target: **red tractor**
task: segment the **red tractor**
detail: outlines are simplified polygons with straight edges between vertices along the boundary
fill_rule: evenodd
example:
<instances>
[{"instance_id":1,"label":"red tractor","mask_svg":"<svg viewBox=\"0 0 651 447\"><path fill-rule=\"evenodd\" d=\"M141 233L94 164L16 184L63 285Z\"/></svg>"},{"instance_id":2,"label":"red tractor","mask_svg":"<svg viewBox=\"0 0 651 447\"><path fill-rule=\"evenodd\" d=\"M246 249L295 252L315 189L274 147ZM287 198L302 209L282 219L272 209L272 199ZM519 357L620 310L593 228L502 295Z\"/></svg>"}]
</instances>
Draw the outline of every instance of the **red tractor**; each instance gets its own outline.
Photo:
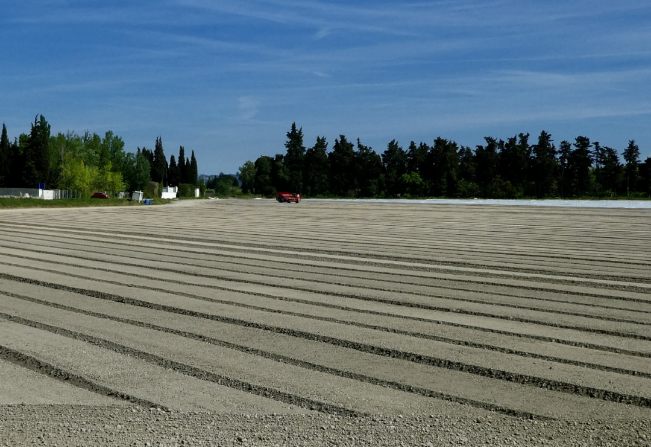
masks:
<instances>
[{"instance_id":1,"label":"red tractor","mask_svg":"<svg viewBox=\"0 0 651 447\"><path fill-rule=\"evenodd\" d=\"M300 194L296 193L282 192L277 192L276 200L281 203L290 203L292 202L299 203L301 199Z\"/></svg>"}]
</instances>

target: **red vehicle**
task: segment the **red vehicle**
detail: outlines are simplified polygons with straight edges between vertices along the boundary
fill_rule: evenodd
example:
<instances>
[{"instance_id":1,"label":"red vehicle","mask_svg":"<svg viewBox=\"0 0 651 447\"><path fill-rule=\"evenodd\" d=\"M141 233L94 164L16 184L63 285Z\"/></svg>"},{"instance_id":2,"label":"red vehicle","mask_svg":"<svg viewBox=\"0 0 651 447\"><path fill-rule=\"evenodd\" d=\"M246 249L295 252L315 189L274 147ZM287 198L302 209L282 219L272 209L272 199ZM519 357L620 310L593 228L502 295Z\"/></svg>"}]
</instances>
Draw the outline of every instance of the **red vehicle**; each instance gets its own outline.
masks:
<instances>
[{"instance_id":1,"label":"red vehicle","mask_svg":"<svg viewBox=\"0 0 651 447\"><path fill-rule=\"evenodd\" d=\"M91 197L91 198L108 199L109 199L109 195L99 192L95 192Z\"/></svg>"},{"instance_id":2,"label":"red vehicle","mask_svg":"<svg viewBox=\"0 0 651 447\"><path fill-rule=\"evenodd\" d=\"M277 192L276 200L281 203L290 203L292 202L299 203L301 198L299 194L295 193L283 192Z\"/></svg>"}]
</instances>

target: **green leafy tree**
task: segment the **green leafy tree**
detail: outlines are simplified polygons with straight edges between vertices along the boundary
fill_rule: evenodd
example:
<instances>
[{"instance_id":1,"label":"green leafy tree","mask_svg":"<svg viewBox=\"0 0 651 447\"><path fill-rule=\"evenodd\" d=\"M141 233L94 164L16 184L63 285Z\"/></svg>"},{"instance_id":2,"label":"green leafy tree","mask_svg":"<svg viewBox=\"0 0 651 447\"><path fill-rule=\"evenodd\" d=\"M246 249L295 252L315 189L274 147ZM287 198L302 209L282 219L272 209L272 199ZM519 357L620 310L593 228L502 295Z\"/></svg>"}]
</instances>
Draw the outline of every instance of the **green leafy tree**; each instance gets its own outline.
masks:
<instances>
[{"instance_id":1,"label":"green leafy tree","mask_svg":"<svg viewBox=\"0 0 651 447\"><path fill-rule=\"evenodd\" d=\"M275 190L271 178L272 166L275 160L270 157L266 156L261 156L254 162L256 172L254 182L254 187L256 194L260 194L266 197L274 196Z\"/></svg>"},{"instance_id":2,"label":"green leafy tree","mask_svg":"<svg viewBox=\"0 0 651 447\"><path fill-rule=\"evenodd\" d=\"M302 128L297 129L295 121L291 126L291 130L287 134L287 140L285 144L287 150L283 162L287 172L288 182L288 189L293 192L303 193L303 173L306 149L303 144L303 135Z\"/></svg>"},{"instance_id":3,"label":"green leafy tree","mask_svg":"<svg viewBox=\"0 0 651 447\"><path fill-rule=\"evenodd\" d=\"M631 190L635 191L637 186L640 151L638 146L634 140L630 140L627 147L624 151L623 156L626 162L625 170L626 174L626 186L627 196Z\"/></svg>"},{"instance_id":4,"label":"green leafy tree","mask_svg":"<svg viewBox=\"0 0 651 447\"><path fill-rule=\"evenodd\" d=\"M95 133L91 133L87 130L81 138L83 150L81 157L87 167L96 167L100 165L100 158L102 150L102 142L100 136Z\"/></svg>"},{"instance_id":5,"label":"green leafy tree","mask_svg":"<svg viewBox=\"0 0 651 447\"><path fill-rule=\"evenodd\" d=\"M110 130L106 132L101 144L102 146L102 152L108 154L108 159L111 163L113 172L117 172L122 173L124 169L125 157L125 153L124 148L125 144L122 138L116 135ZM101 163L100 162L100 166L106 165Z\"/></svg>"},{"instance_id":6,"label":"green leafy tree","mask_svg":"<svg viewBox=\"0 0 651 447\"><path fill-rule=\"evenodd\" d=\"M312 148L307 149L304 162L304 186L306 195L315 196L326 194L329 190L329 161L327 151L328 144L325 137L321 137L317 136L315 144Z\"/></svg>"},{"instance_id":7,"label":"green leafy tree","mask_svg":"<svg viewBox=\"0 0 651 447\"><path fill-rule=\"evenodd\" d=\"M59 185L59 189L66 189L80 193L84 195L88 195L90 191L94 178L92 171L87 167L82 159L76 158L71 153L64 155L63 170L60 176Z\"/></svg>"},{"instance_id":8,"label":"green leafy tree","mask_svg":"<svg viewBox=\"0 0 651 447\"><path fill-rule=\"evenodd\" d=\"M138 149L136 154L132 153L128 153L125 158L125 174L124 178L126 185L126 189L130 191L144 191L146 187L151 180L150 175L151 168L147 157Z\"/></svg>"},{"instance_id":9,"label":"green leafy tree","mask_svg":"<svg viewBox=\"0 0 651 447\"><path fill-rule=\"evenodd\" d=\"M238 170L238 177L241 182L241 188L242 192L246 194L251 193L255 193L255 184L256 168L254 163L250 161L246 161Z\"/></svg>"},{"instance_id":10,"label":"green leafy tree","mask_svg":"<svg viewBox=\"0 0 651 447\"><path fill-rule=\"evenodd\" d=\"M271 181L275 191L286 191L290 190L290 183L289 174L284 163L284 156L281 154L276 154L275 159L273 160L271 172Z\"/></svg>"},{"instance_id":11,"label":"green leafy tree","mask_svg":"<svg viewBox=\"0 0 651 447\"><path fill-rule=\"evenodd\" d=\"M340 135L339 139L335 139L332 152L328 153L328 159L330 171L329 176L330 192L339 196L353 196L355 185L355 156L353 143L349 142L344 135Z\"/></svg>"}]
</instances>

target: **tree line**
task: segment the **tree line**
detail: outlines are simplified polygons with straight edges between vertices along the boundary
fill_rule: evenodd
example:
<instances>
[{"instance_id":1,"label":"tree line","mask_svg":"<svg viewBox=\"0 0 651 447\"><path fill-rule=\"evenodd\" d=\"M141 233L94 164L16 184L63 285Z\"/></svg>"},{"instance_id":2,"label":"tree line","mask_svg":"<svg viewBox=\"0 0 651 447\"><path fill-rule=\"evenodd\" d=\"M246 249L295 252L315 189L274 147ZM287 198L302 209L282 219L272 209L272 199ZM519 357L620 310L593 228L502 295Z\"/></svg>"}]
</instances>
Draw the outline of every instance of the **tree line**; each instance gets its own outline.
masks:
<instances>
[{"instance_id":1,"label":"tree line","mask_svg":"<svg viewBox=\"0 0 651 447\"><path fill-rule=\"evenodd\" d=\"M502 198L597 197L603 198L620 196L651 197L651 157L640 161L640 149L632 139L623 151L623 161L617 150L583 136L576 137L575 142L561 141L557 148L548 132L542 131L535 142L530 141L530 133L521 133L505 140L485 136L485 143L472 148L438 137L431 144L411 142L406 150L394 139L380 155L357 139L356 144L340 134L329 152L326 137L317 136L314 146L306 148L303 142L303 131L293 123L285 144L286 152L272 157L264 155L254 161L248 161L237 171L243 191L271 197L276 191L298 192L305 196L372 197L462 197Z\"/></svg>"},{"instance_id":2,"label":"tree line","mask_svg":"<svg viewBox=\"0 0 651 447\"><path fill-rule=\"evenodd\" d=\"M164 152L161 136L157 138L153 150L137 148L136 153L124 151L125 144L122 138L108 130L102 137L95 133L86 132L82 135L72 132L51 135L51 126L42 115L36 117L29 134L22 134L11 142L4 123L0 139L0 187L36 188L39 183L44 183L48 189L67 189L87 194L93 191L107 191L111 192L145 190L151 182L168 186L177 186L183 184L198 185L198 166L193 150L190 158L186 158L184 146L179 148L178 163L173 154L168 162Z\"/></svg>"}]
</instances>

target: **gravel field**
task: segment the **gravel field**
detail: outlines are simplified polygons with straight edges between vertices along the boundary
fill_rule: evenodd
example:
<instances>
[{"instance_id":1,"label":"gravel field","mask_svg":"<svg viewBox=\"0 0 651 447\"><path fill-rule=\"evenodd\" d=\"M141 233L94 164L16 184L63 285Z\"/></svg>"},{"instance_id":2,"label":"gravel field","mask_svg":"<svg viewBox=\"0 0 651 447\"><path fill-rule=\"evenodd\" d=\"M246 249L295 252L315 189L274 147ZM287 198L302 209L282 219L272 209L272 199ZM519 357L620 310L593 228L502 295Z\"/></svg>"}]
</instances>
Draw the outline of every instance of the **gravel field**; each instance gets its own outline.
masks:
<instances>
[{"instance_id":1,"label":"gravel field","mask_svg":"<svg viewBox=\"0 0 651 447\"><path fill-rule=\"evenodd\" d=\"M269 200L205 200L155 207L0 210L0 446L33 445L132 445L137 446L228 445L565 446L651 446L651 210L310 201L288 205Z\"/></svg>"}]
</instances>

